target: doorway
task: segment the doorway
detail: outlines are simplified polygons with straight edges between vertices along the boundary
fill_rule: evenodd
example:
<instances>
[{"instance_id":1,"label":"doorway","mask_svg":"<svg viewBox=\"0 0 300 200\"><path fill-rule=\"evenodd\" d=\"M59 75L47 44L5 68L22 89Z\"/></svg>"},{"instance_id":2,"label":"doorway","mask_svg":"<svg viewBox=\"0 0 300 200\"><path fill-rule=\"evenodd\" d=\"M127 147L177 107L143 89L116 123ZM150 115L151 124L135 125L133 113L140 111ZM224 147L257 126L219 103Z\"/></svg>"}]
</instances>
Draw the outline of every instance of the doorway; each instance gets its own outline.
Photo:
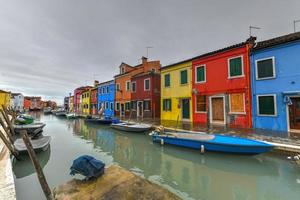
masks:
<instances>
[{"instance_id":1,"label":"doorway","mask_svg":"<svg viewBox=\"0 0 300 200\"><path fill-rule=\"evenodd\" d=\"M210 121L211 123L220 124L225 124L225 107L224 96L219 96L217 97L211 97L210 100Z\"/></svg>"},{"instance_id":2,"label":"doorway","mask_svg":"<svg viewBox=\"0 0 300 200\"><path fill-rule=\"evenodd\" d=\"M300 130L300 97L293 97L295 98L290 98L292 103L293 104L289 105L289 117L290 129L299 130Z\"/></svg>"},{"instance_id":3,"label":"doorway","mask_svg":"<svg viewBox=\"0 0 300 200\"><path fill-rule=\"evenodd\" d=\"M125 107L123 103L121 103L121 106L120 117L124 117L125 115Z\"/></svg>"},{"instance_id":4,"label":"doorway","mask_svg":"<svg viewBox=\"0 0 300 200\"><path fill-rule=\"evenodd\" d=\"M138 101L137 104L137 117L143 117L143 101Z\"/></svg>"},{"instance_id":5,"label":"doorway","mask_svg":"<svg viewBox=\"0 0 300 200\"><path fill-rule=\"evenodd\" d=\"M190 99L183 99L181 100L182 112L182 120L190 120Z\"/></svg>"}]
</instances>

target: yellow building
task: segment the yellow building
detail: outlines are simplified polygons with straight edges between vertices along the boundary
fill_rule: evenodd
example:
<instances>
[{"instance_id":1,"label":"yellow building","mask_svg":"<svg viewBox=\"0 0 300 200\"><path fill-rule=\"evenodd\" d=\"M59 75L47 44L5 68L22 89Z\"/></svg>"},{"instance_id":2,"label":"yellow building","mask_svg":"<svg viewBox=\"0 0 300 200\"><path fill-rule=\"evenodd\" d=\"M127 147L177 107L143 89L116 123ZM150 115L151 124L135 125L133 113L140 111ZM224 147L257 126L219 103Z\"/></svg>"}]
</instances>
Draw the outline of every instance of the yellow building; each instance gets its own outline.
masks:
<instances>
[{"instance_id":1,"label":"yellow building","mask_svg":"<svg viewBox=\"0 0 300 200\"><path fill-rule=\"evenodd\" d=\"M192 122L192 98L191 100L192 94L192 64L191 60L187 60L161 68L161 120L171 120L188 121Z\"/></svg>"},{"instance_id":2,"label":"yellow building","mask_svg":"<svg viewBox=\"0 0 300 200\"><path fill-rule=\"evenodd\" d=\"M90 92L91 94L90 89L88 89L86 90L81 94L82 96L81 95L82 101L81 105L82 107L82 114L86 115L90 115Z\"/></svg>"},{"instance_id":3,"label":"yellow building","mask_svg":"<svg viewBox=\"0 0 300 200\"><path fill-rule=\"evenodd\" d=\"M10 106L11 94L12 93L2 90L0 90L0 109L2 109L2 105L6 106L4 107L8 107Z\"/></svg>"},{"instance_id":4,"label":"yellow building","mask_svg":"<svg viewBox=\"0 0 300 200\"><path fill-rule=\"evenodd\" d=\"M74 96L70 96L69 101L69 112L72 113L74 112Z\"/></svg>"}]
</instances>

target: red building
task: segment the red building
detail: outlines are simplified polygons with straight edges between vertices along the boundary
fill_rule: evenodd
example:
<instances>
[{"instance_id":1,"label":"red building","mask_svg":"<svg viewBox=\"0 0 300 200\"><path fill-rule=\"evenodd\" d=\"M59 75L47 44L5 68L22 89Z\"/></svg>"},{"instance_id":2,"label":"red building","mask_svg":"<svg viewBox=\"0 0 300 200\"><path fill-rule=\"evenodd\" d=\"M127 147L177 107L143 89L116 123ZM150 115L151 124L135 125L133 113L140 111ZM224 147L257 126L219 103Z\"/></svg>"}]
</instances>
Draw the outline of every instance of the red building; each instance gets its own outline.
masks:
<instances>
[{"instance_id":1,"label":"red building","mask_svg":"<svg viewBox=\"0 0 300 200\"><path fill-rule=\"evenodd\" d=\"M192 93L193 97L192 99L194 107L193 110L193 121L196 123L205 123L226 125L230 127L235 127L250 128L252 124L251 115L250 67L249 52L256 38L250 38L245 42L199 56L193 59L192 66L192 78L193 88Z\"/></svg>"},{"instance_id":2,"label":"red building","mask_svg":"<svg viewBox=\"0 0 300 200\"><path fill-rule=\"evenodd\" d=\"M31 98L29 97L24 97L24 110L27 110L27 112L30 108L31 102Z\"/></svg>"},{"instance_id":3,"label":"red building","mask_svg":"<svg viewBox=\"0 0 300 200\"><path fill-rule=\"evenodd\" d=\"M99 83L98 81L95 81L94 86L91 90L91 94L90 96L91 100L90 98L91 109L90 111L92 115L96 115L98 110L97 106L98 102L97 104L98 94L98 87L97 87Z\"/></svg>"},{"instance_id":4,"label":"red building","mask_svg":"<svg viewBox=\"0 0 300 200\"><path fill-rule=\"evenodd\" d=\"M143 72L132 77L131 80L131 102L132 114L134 117L143 118L159 118L160 116L160 74L158 70L157 71L153 70L154 71ZM158 66L160 66L159 62L158 64L157 62Z\"/></svg>"}]
</instances>

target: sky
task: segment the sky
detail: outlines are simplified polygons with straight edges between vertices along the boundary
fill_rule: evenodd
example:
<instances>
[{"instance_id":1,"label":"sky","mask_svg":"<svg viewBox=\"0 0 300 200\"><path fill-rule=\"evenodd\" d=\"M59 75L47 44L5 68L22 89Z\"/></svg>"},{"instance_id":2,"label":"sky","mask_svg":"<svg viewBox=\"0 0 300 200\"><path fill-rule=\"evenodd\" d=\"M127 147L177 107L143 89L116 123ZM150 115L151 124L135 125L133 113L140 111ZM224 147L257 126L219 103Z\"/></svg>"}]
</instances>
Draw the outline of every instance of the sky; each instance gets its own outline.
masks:
<instances>
[{"instance_id":1,"label":"sky","mask_svg":"<svg viewBox=\"0 0 300 200\"><path fill-rule=\"evenodd\" d=\"M149 60L160 60L163 66L244 41L249 37L249 25L256 26L262 29L253 30L253 35L257 37L259 41L291 33L293 32L293 20L300 19L300 0L294 0L25 0L0 0L0 88L33 96L41 96L45 99L52 99L62 104L63 98L77 87L85 85L92 85L95 78L101 82L111 80L118 72L119 65L123 62L133 65L140 64L142 56L147 56L146 47L152 47L148 53ZM300 32L300 22L296 27Z\"/></svg>"}]
</instances>

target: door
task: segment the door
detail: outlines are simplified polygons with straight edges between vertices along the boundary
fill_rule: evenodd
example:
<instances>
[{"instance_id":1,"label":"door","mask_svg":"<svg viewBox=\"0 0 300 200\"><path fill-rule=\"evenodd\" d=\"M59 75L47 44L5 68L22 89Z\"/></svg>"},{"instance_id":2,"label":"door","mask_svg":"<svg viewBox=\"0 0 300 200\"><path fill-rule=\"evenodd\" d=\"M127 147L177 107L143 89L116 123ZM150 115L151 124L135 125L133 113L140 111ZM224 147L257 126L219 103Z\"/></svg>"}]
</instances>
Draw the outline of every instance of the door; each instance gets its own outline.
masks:
<instances>
[{"instance_id":1,"label":"door","mask_svg":"<svg viewBox=\"0 0 300 200\"><path fill-rule=\"evenodd\" d=\"M212 97L211 100L211 118L213 123L224 123L224 98L222 97Z\"/></svg>"},{"instance_id":2,"label":"door","mask_svg":"<svg viewBox=\"0 0 300 200\"><path fill-rule=\"evenodd\" d=\"M182 99L182 119L190 119L190 100L188 99Z\"/></svg>"},{"instance_id":3,"label":"door","mask_svg":"<svg viewBox=\"0 0 300 200\"><path fill-rule=\"evenodd\" d=\"M121 105L121 110L120 115L121 117L125 116L125 107L123 103Z\"/></svg>"},{"instance_id":4,"label":"door","mask_svg":"<svg viewBox=\"0 0 300 200\"><path fill-rule=\"evenodd\" d=\"M296 98L291 98L291 100L292 104L290 105L289 106L289 115L290 125L290 129L300 129L300 97Z\"/></svg>"},{"instance_id":5,"label":"door","mask_svg":"<svg viewBox=\"0 0 300 200\"><path fill-rule=\"evenodd\" d=\"M137 104L137 117L142 117L143 115L143 102L142 101L138 101Z\"/></svg>"}]
</instances>

